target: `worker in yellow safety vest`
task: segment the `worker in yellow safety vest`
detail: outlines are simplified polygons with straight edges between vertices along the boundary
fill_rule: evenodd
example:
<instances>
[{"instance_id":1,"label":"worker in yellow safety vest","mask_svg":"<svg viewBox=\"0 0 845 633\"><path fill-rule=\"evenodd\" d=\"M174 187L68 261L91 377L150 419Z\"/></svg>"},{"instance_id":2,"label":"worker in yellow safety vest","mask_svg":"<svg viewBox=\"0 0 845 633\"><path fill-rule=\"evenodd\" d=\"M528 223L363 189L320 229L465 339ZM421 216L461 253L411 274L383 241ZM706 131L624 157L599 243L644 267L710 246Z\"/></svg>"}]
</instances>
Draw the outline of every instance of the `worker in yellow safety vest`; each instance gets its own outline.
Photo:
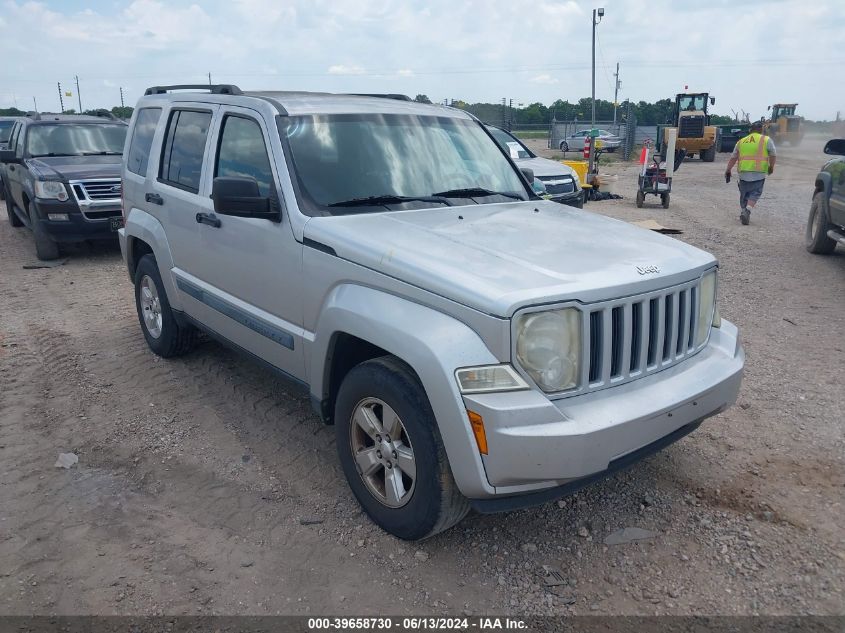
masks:
<instances>
[{"instance_id":1,"label":"worker in yellow safety vest","mask_svg":"<svg viewBox=\"0 0 845 633\"><path fill-rule=\"evenodd\" d=\"M738 163L738 186L740 194L740 220L743 225L748 225L750 220L750 214L762 194L766 176L772 174L776 160L776 148L771 138L763 134L763 127L762 122L758 121L751 125L751 133L738 141L728 162L725 174L727 183L729 182L733 166Z\"/></svg>"}]
</instances>

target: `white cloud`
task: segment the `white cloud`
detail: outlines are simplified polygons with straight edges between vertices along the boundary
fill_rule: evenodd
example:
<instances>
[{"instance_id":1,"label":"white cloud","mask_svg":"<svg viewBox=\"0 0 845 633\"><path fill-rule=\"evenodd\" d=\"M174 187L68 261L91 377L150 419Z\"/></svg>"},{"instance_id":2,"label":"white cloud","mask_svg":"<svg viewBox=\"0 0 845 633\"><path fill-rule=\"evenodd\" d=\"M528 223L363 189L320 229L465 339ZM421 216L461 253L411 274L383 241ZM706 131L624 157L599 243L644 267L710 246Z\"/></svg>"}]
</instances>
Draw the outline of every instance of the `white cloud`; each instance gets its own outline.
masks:
<instances>
[{"instance_id":1,"label":"white cloud","mask_svg":"<svg viewBox=\"0 0 845 633\"><path fill-rule=\"evenodd\" d=\"M341 64L337 65L333 65L328 68L328 73L331 75L361 75L365 72L364 68L358 65L348 65Z\"/></svg>"},{"instance_id":2,"label":"white cloud","mask_svg":"<svg viewBox=\"0 0 845 633\"><path fill-rule=\"evenodd\" d=\"M112 0L108 2L0 0L4 58L13 61L0 68L0 107L35 96L43 108L58 108L56 81L68 86L79 74L84 107L112 106L120 98L116 85L135 96L152 84L204 82L210 71L214 80L254 89L424 93L436 101L444 98L496 102L505 97L524 103L576 100L590 93L590 15L594 5L582 0L202 0ZM685 85L717 95L716 112L728 113L740 107L759 117L771 101L799 102L799 112L811 118L833 117L845 102L845 83L833 80L841 67L840 42L845 20L840 0L814 0L811 6L797 2L747 1L738 20L734 2L681 3L670 0L604 0L606 14L598 28L596 88L598 97L612 100L615 64L621 62L622 98L652 101L671 96ZM700 37L690 37L689 24L719 25ZM661 37L643 36L654 28L654 15L660 15ZM33 55L33 42L50 42ZM756 66L743 62L748 58L765 60ZM819 77L832 78L819 91ZM737 57L738 45L751 53Z\"/></svg>"}]
</instances>

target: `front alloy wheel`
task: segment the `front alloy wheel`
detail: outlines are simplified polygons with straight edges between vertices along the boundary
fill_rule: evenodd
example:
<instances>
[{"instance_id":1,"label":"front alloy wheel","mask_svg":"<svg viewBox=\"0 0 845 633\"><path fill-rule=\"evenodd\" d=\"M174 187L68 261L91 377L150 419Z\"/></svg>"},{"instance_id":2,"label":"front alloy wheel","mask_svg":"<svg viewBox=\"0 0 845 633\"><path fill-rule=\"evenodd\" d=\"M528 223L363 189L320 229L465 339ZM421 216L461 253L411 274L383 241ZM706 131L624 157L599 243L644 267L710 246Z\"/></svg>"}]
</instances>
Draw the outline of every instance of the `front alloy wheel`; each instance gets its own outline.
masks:
<instances>
[{"instance_id":1,"label":"front alloy wheel","mask_svg":"<svg viewBox=\"0 0 845 633\"><path fill-rule=\"evenodd\" d=\"M404 506L411 498L414 491L416 476L416 465L413 449L402 421L393 409L383 401L377 398L368 398L358 403L353 414L354 424L350 425L350 445L359 475L370 493L386 506L396 508Z\"/></svg>"}]
</instances>

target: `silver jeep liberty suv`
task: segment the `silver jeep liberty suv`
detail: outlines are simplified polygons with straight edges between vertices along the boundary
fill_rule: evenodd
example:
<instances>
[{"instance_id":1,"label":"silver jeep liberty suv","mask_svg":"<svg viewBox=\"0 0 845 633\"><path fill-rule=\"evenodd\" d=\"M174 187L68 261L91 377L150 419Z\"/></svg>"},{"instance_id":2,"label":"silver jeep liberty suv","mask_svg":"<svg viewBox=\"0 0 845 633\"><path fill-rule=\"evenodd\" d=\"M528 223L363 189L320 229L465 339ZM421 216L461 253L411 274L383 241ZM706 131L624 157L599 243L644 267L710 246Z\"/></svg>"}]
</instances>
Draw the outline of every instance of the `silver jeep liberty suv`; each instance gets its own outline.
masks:
<instances>
[{"instance_id":1,"label":"silver jeep liberty suv","mask_svg":"<svg viewBox=\"0 0 845 633\"><path fill-rule=\"evenodd\" d=\"M717 316L717 262L711 255L677 240L535 197L530 170L520 171L480 122L461 110L415 103L397 95L342 95L287 92L243 92L233 85L153 87L137 102L123 156L124 226L119 232L122 251L133 283L141 329L150 349L166 358L187 352L200 329L308 387L317 415L336 427L338 455L351 489L369 516L384 529L404 539L422 539L454 525L472 508L484 513L506 510L553 500L670 444L736 401L745 360L736 327Z\"/></svg>"}]
</instances>

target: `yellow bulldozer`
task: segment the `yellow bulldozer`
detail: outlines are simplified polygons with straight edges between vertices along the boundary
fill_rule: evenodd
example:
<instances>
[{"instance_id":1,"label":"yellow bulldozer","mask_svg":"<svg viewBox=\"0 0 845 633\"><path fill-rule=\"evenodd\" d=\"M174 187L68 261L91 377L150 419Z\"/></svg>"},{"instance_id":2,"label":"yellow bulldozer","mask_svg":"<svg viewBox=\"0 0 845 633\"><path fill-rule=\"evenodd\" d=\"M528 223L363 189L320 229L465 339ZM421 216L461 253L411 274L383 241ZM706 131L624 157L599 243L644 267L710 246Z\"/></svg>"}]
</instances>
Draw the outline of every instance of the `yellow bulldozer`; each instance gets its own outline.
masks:
<instances>
[{"instance_id":1,"label":"yellow bulldozer","mask_svg":"<svg viewBox=\"0 0 845 633\"><path fill-rule=\"evenodd\" d=\"M666 130L676 128L677 132L676 149L685 151L689 157L697 153L704 162L714 162L720 139L718 127L710 124L710 116L708 112L708 107L715 104L715 98L706 93L682 93L676 95L672 118L667 126L658 126L658 146L665 152L665 144L663 140Z\"/></svg>"},{"instance_id":2,"label":"yellow bulldozer","mask_svg":"<svg viewBox=\"0 0 845 633\"><path fill-rule=\"evenodd\" d=\"M795 147L800 144L804 134L803 123L801 117L795 114L797 103L792 104L774 104L767 109L771 111L771 117L764 122L764 130L767 135L771 136L776 143L786 142Z\"/></svg>"}]
</instances>

